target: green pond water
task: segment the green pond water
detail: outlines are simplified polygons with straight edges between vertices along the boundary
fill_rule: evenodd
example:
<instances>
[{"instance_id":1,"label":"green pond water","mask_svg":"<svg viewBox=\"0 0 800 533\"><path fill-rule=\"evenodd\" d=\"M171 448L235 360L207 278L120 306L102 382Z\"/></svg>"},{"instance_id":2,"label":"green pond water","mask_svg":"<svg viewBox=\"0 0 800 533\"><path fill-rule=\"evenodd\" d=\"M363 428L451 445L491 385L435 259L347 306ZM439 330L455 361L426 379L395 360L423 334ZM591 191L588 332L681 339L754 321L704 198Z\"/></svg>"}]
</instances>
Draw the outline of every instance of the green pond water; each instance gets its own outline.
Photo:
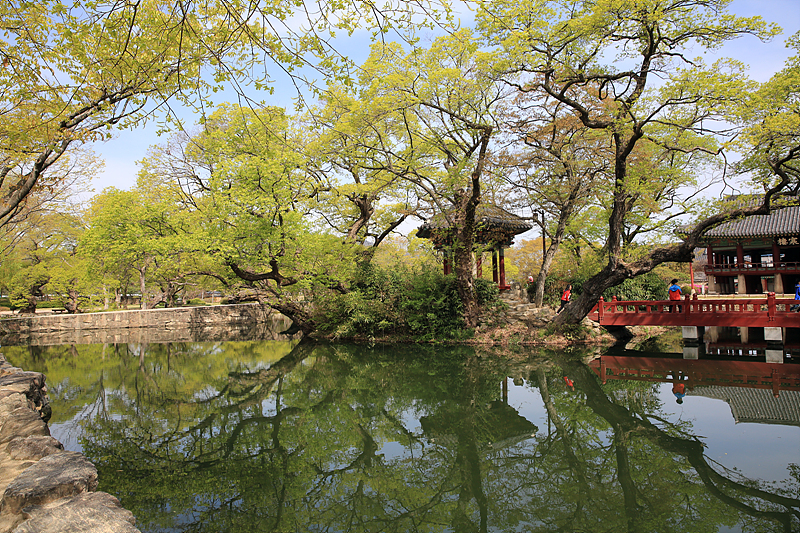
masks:
<instances>
[{"instance_id":1,"label":"green pond water","mask_svg":"<svg viewBox=\"0 0 800 533\"><path fill-rule=\"evenodd\" d=\"M117 496L134 515L142 532L640 532L800 532L800 392L782 389L776 400L772 391L732 386L716 392L691 382L680 405L669 381L600 380L595 351L481 350L466 347L317 345L287 341L229 342L49 346L4 346L1 350L13 365L46 373L53 414L50 431L69 449L81 451L99 467L100 489ZM763 402L777 412L754 416L741 412L747 402ZM663 358L681 360L681 354L656 354L650 346L649 360Z\"/></svg>"}]
</instances>

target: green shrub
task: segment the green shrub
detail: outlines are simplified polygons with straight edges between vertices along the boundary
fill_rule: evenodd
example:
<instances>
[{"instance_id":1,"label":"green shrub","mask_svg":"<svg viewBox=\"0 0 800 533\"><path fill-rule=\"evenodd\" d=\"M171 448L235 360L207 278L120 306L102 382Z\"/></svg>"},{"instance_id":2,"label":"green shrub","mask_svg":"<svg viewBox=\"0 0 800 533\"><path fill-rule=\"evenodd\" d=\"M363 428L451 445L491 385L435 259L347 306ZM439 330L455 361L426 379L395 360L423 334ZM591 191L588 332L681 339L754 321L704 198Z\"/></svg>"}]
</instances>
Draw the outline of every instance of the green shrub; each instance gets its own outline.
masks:
<instances>
[{"instance_id":1,"label":"green shrub","mask_svg":"<svg viewBox=\"0 0 800 533\"><path fill-rule=\"evenodd\" d=\"M314 296L317 307L316 323L320 331L331 333L337 336L351 336L362 335L372 337L390 334L412 336L419 340L438 340L462 338L472 333L464 328L461 303L457 290L455 277L444 275L433 267L412 268L404 265L385 268L370 264L362 268L346 294L340 294L329 291L320 291ZM477 280L475 284L479 305L492 306L499 300L497 286L485 280Z\"/></svg>"},{"instance_id":2,"label":"green shrub","mask_svg":"<svg viewBox=\"0 0 800 533\"><path fill-rule=\"evenodd\" d=\"M202 299L200 298L192 298L185 302L185 305L192 306L206 306L210 305Z\"/></svg>"},{"instance_id":3,"label":"green shrub","mask_svg":"<svg viewBox=\"0 0 800 533\"><path fill-rule=\"evenodd\" d=\"M623 300L664 300L668 299L668 284L656 273L651 271L631 279L626 280L621 284L604 291L603 298L607 301L611 300L614 295Z\"/></svg>"}]
</instances>

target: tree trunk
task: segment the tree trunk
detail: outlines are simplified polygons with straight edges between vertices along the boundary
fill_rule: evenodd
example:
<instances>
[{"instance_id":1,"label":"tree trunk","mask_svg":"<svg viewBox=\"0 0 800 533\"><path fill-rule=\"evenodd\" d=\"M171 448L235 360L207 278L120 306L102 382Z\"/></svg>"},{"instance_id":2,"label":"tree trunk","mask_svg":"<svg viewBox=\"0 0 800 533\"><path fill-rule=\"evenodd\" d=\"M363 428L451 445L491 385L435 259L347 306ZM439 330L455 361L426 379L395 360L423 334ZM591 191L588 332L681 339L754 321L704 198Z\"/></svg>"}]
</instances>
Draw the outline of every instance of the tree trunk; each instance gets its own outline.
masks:
<instances>
[{"instance_id":1,"label":"tree trunk","mask_svg":"<svg viewBox=\"0 0 800 533\"><path fill-rule=\"evenodd\" d=\"M769 214L770 197L766 197L763 205L756 208L736 209L711 216L695 224L691 230L686 234L682 243L674 246L653 249L644 257L634 262L628 263L621 260L614 261L612 256L605 268L584 283L581 294L576 296L553 321L555 325L573 324L581 321L591 310L606 290L620 284L626 280L651 271L657 266L666 262L692 262L694 248L699 246L703 235L708 229L718 224L735 218L753 215Z\"/></svg>"},{"instance_id":2,"label":"tree trunk","mask_svg":"<svg viewBox=\"0 0 800 533\"><path fill-rule=\"evenodd\" d=\"M547 248L543 258L543 263L535 282L534 304L538 307L543 306L543 301L546 279L553 262L555 256L563 239L566 228L567 221L573 211L571 209L561 211L555 234L552 236L550 246Z\"/></svg>"},{"instance_id":3,"label":"tree trunk","mask_svg":"<svg viewBox=\"0 0 800 533\"><path fill-rule=\"evenodd\" d=\"M68 313L73 314L79 313L79 304L78 299L79 293L74 289L69 289L68 294L68 299L64 306Z\"/></svg>"},{"instance_id":4,"label":"tree trunk","mask_svg":"<svg viewBox=\"0 0 800 533\"><path fill-rule=\"evenodd\" d=\"M302 332L305 336L314 332L316 328L316 324L312 319L310 314L297 303L289 301L282 301L280 302L267 302L263 303L292 320L292 325L282 334L292 335L298 332Z\"/></svg>"},{"instance_id":5,"label":"tree trunk","mask_svg":"<svg viewBox=\"0 0 800 533\"><path fill-rule=\"evenodd\" d=\"M19 314L35 314L37 305L36 297L32 295L28 295L26 300L27 302L25 307L19 309Z\"/></svg>"},{"instance_id":6,"label":"tree trunk","mask_svg":"<svg viewBox=\"0 0 800 533\"><path fill-rule=\"evenodd\" d=\"M472 263L475 229L476 209L480 200L481 192L480 180L490 137L493 129L489 127L483 130L477 162L470 178L470 187L454 193L455 214L452 226L453 230L453 243L454 265L457 283L457 288L463 308L464 325L468 328L475 328L478 324L480 311L472 273Z\"/></svg>"},{"instance_id":7,"label":"tree trunk","mask_svg":"<svg viewBox=\"0 0 800 533\"><path fill-rule=\"evenodd\" d=\"M139 285L141 297L140 304L140 309L144 310L148 309L147 303L146 286L145 271L144 267L139 271Z\"/></svg>"},{"instance_id":8,"label":"tree trunk","mask_svg":"<svg viewBox=\"0 0 800 533\"><path fill-rule=\"evenodd\" d=\"M480 313L477 297L474 286L474 280L472 272L472 255L474 243L475 221L475 212L480 192L473 190L456 196L456 202L455 217L453 221L453 258L457 289L463 309L462 311L464 324L467 328L473 328L477 326Z\"/></svg>"}]
</instances>

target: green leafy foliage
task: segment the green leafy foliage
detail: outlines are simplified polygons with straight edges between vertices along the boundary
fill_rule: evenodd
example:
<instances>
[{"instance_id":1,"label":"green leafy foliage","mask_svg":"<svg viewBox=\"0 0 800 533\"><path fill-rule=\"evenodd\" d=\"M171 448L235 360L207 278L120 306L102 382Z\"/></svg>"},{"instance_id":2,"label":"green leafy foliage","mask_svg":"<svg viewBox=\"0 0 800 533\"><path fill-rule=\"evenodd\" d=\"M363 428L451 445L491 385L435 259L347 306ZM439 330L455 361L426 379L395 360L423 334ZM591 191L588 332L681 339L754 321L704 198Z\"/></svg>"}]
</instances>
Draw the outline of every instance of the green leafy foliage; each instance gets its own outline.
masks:
<instances>
[{"instance_id":1,"label":"green leafy foliage","mask_svg":"<svg viewBox=\"0 0 800 533\"><path fill-rule=\"evenodd\" d=\"M626 280L621 284L605 291L603 295L605 300L609 300L614 296L622 300L664 300L668 299L667 288L667 284L663 278L656 272L652 271L645 274Z\"/></svg>"},{"instance_id":2,"label":"green leafy foliage","mask_svg":"<svg viewBox=\"0 0 800 533\"><path fill-rule=\"evenodd\" d=\"M367 265L362 268L351 290L345 294L332 294L325 296L319 301L318 322L320 330L340 336L351 336L408 335L423 341L461 338L471 333L464 326L461 304L454 276L445 276L434 267L425 265L414 267L400 264L390 267ZM497 303L499 292L495 284L485 280L476 280L475 287L480 306L489 307Z\"/></svg>"}]
</instances>

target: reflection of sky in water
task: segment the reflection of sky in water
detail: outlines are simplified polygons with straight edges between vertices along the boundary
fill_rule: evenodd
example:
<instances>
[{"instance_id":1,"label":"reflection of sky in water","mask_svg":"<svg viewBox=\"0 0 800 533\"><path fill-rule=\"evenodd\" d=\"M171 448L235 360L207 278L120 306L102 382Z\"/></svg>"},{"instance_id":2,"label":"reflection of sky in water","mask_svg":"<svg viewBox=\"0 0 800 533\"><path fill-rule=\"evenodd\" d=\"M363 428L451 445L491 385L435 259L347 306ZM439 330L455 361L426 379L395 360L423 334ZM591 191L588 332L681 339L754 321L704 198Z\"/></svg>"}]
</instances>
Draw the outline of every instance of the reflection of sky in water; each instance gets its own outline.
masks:
<instances>
[{"instance_id":1,"label":"reflection of sky in water","mask_svg":"<svg viewBox=\"0 0 800 533\"><path fill-rule=\"evenodd\" d=\"M800 426L750 423L736 423L729 406L725 401L697 396L687 395L682 405L676 404L670 383L662 383L659 387L659 399L663 406L663 412L670 415L669 420L675 422L681 420L690 422L694 432L706 446L706 456L711 460L730 470L736 470L748 478L768 481L783 481L789 478L787 464L800 462ZM546 409L537 389L528 384L517 386L508 378L508 401L521 415L539 427L540 433L547 433L548 423Z\"/></svg>"},{"instance_id":2,"label":"reflection of sky in water","mask_svg":"<svg viewBox=\"0 0 800 533\"><path fill-rule=\"evenodd\" d=\"M82 452L83 450L79 440L81 436L82 430L77 422L71 420L70 422L57 424L50 424L49 427L51 435L63 444L66 450L77 451Z\"/></svg>"},{"instance_id":3,"label":"reflection of sky in water","mask_svg":"<svg viewBox=\"0 0 800 533\"><path fill-rule=\"evenodd\" d=\"M732 414L730 406L723 400L687 395L682 406L676 403L670 384L660 384L660 398L664 405L664 411L685 420L690 421L706 447L706 457L730 469L736 469L747 478L769 481L785 480L789 475L786 466L790 463L800 463L800 427L774 424L736 423Z\"/></svg>"}]
</instances>

